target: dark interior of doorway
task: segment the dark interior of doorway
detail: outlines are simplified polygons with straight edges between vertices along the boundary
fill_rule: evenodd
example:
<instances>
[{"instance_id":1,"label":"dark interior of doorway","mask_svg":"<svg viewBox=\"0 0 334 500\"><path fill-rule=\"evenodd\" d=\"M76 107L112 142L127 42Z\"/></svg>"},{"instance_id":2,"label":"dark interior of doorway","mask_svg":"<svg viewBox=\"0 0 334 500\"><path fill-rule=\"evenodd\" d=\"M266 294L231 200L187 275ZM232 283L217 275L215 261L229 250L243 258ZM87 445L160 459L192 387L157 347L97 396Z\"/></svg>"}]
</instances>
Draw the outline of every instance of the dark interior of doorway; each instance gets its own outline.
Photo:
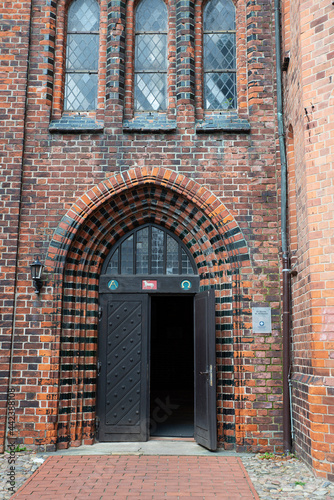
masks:
<instances>
[{"instance_id":1,"label":"dark interior of doorway","mask_svg":"<svg viewBox=\"0 0 334 500\"><path fill-rule=\"evenodd\" d=\"M193 321L193 296L152 296L151 301L151 349L150 364L151 368L150 379L150 435L164 437L192 437L194 433L194 344Z\"/></svg>"}]
</instances>

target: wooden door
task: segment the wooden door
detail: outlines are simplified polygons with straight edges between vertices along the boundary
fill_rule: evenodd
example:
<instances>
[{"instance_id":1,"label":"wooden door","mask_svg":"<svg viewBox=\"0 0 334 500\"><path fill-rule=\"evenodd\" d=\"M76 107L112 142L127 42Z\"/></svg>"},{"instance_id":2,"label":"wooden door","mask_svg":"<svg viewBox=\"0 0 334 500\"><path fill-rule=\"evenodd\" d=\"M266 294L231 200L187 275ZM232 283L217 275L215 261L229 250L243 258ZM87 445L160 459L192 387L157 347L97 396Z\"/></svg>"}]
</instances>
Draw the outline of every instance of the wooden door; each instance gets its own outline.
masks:
<instances>
[{"instance_id":1,"label":"wooden door","mask_svg":"<svg viewBox=\"0 0 334 500\"><path fill-rule=\"evenodd\" d=\"M98 437L100 441L146 441L148 437L148 300L148 294L101 294L101 313L99 337L98 398L98 412L99 424Z\"/></svg>"},{"instance_id":2,"label":"wooden door","mask_svg":"<svg viewBox=\"0 0 334 500\"><path fill-rule=\"evenodd\" d=\"M216 357L215 334L215 294L213 289L195 294L194 307L195 351L195 397L194 436L196 441L201 445L213 451L217 449L217 420L216 397Z\"/></svg>"}]
</instances>

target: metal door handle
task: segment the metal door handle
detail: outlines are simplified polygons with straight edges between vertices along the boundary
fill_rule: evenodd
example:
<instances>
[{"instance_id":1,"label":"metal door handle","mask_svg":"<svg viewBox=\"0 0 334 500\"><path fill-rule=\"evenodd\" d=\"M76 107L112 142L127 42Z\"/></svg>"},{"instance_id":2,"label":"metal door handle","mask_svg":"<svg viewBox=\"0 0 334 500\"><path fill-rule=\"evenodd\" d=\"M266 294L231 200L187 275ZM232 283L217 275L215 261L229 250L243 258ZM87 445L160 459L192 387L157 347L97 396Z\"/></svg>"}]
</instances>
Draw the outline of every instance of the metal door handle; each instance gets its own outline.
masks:
<instances>
[{"instance_id":1,"label":"metal door handle","mask_svg":"<svg viewBox=\"0 0 334 500\"><path fill-rule=\"evenodd\" d=\"M211 364L210 367L209 371L199 372L200 375L209 375L210 378L209 381L211 387L213 384L213 368Z\"/></svg>"}]
</instances>

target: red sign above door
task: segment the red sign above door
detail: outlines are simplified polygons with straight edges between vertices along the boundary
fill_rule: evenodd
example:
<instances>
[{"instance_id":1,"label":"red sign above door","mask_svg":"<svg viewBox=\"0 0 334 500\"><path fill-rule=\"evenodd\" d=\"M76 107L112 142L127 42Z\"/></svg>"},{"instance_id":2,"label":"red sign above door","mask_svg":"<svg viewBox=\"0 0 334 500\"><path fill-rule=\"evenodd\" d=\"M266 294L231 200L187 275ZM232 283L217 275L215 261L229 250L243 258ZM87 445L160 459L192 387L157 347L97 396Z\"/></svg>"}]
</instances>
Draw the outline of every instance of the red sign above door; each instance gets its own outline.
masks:
<instances>
[{"instance_id":1,"label":"red sign above door","mask_svg":"<svg viewBox=\"0 0 334 500\"><path fill-rule=\"evenodd\" d=\"M157 280L142 280L142 290L157 290Z\"/></svg>"}]
</instances>

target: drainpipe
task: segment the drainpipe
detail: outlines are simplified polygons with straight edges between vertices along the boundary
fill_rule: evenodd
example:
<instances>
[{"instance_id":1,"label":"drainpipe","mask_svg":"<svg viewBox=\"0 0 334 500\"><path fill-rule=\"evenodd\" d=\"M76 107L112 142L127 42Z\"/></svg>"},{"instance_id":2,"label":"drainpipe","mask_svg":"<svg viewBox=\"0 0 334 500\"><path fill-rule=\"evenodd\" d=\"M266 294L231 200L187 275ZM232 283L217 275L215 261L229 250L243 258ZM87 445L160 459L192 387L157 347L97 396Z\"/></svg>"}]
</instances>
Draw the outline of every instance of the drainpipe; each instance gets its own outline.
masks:
<instances>
[{"instance_id":1,"label":"drainpipe","mask_svg":"<svg viewBox=\"0 0 334 500\"><path fill-rule=\"evenodd\" d=\"M283 334L283 451L286 453L291 451L292 442L291 437L290 398L289 382L290 366L290 287L291 281L290 276L290 259L287 238L287 164L284 133L283 114L282 83L281 54L280 4L280 0L275 0L275 35L276 57L277 104L277 112L281 168L281 234L282 250L283 284L283 316L282 320Z\"/></svg>"}]
</instances>

